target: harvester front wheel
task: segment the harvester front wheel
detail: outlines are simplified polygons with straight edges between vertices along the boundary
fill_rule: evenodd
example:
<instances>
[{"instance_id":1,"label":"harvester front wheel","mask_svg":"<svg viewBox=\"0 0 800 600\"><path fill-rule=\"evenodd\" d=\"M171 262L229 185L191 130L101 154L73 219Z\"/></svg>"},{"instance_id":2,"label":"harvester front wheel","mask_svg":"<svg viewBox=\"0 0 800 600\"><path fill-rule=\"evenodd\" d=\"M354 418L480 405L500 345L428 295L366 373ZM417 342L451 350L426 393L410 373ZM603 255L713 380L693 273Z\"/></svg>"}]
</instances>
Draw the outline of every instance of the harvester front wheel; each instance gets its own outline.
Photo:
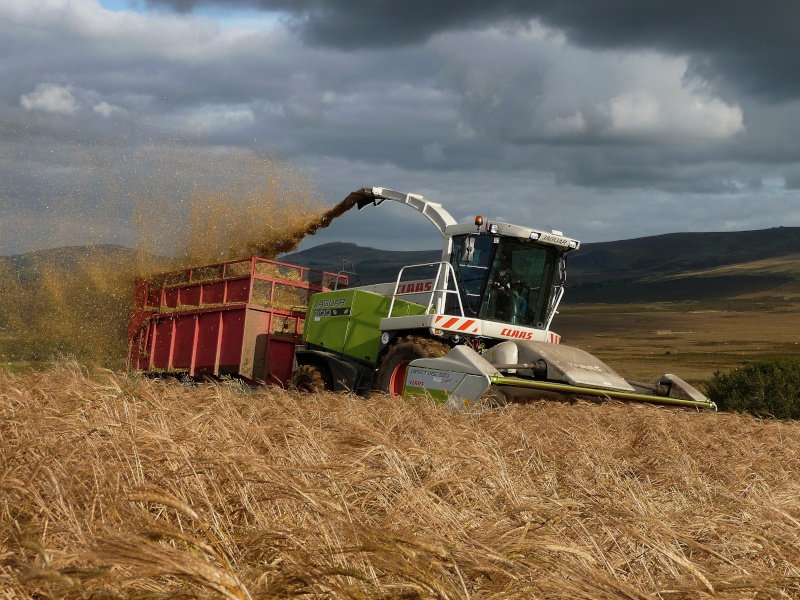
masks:
<instances>
[{"instance_id":1,"label":"harvester front wheel","mask_svg":"<svg viewBox=\"0 0 800 600\"><path fill-rule=\"evenodd\" d=\"M317 393L325 391L331 391L333 387L326 375L319 367L312 365L303 365L296 370L289 381L289 389L305 393Z\"/></svg>"},{"instance_id":2,"label":"harvester front wheel","mask_svg":"<svg viewBox=\"0 0 800 600\"><path fill-rule=\"evenodd\" d=\"M410 336L402 338L389 348L381 361L376 378L376 389L392 396L401 396L408 366L411 361L422 358L435 358L443 356L450 350L450 346L440 341L418 336Z\"/></svg>"}]
</instances>

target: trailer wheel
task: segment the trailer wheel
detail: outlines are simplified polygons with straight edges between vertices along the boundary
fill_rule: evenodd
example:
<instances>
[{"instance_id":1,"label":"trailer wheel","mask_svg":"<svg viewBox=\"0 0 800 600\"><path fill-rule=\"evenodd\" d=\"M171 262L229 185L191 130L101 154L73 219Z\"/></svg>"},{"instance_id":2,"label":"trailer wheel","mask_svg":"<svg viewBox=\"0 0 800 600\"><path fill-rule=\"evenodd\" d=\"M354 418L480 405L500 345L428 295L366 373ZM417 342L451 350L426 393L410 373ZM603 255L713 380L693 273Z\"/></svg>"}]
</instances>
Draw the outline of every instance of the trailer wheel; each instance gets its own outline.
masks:
<instances>
[{"instance_id":1,"label":"trailer wheel","mask_svg":"<svg viewBox=\"0 0 800 600\"><path fill-rule=\"evenodd\" d=\"M440 341L418 336L410 336L401 339L388 349L379 366L376 381L376 389L392 396L401 396L408 366L411 361L422 358L435 358L443 356L450 350L450 346Z\"/></svg>"},{"instance_id":2,"label":"trailer wheel","mask_svg":"<svg viewBox=\"0 0 800 600\"><path fill-rule=\"evenodd\" d=\"M317 393L325 391L332 391L333 386L330 381L330 377L326 377L327 373L318 367L313 365L303 365L296 370L289 381L289 389L305 393Z\"/></svg>"}]
</instances>

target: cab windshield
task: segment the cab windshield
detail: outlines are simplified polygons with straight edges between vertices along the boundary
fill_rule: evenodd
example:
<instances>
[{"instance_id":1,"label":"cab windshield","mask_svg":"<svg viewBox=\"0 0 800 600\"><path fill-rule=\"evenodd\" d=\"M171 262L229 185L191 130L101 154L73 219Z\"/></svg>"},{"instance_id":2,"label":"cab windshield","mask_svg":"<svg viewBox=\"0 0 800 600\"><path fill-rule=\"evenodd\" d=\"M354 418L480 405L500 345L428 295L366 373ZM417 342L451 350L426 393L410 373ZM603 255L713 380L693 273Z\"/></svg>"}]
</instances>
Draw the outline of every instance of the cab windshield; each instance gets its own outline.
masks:
<instances>
[{"instance_id":1,"label":"cab windshield","mask_svg":"<svg viewBox=\"0 0 800 600\"><path fill-rule=\"evenodd\" d=\"M457 278L465 313L482 319L543 329L548 321L548 313L558 282L556 275L558 271L560 252L555 248L538 245L531 241L514 238L485 235L455 236L451 261ZM472 253L464 252L464 245L473 245ZM475 241L467 242L470 237Z\"/></svg>"}]
</instances>

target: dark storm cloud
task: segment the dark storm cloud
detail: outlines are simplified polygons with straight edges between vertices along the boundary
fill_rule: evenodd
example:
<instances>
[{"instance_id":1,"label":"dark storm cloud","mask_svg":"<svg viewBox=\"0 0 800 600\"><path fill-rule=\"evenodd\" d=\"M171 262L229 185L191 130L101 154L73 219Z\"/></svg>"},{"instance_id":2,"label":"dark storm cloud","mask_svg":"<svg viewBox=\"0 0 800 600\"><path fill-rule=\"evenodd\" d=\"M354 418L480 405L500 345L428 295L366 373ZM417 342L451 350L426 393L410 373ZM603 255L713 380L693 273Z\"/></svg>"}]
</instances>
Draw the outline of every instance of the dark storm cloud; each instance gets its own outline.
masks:
<instances>
[{"instance_id":1,"label":"dark storm cloud","mask_svg":"<svg viewBox=\"0 0 800 600\"><path fill-rule=\"evenodd\" d=\"M800 222L800 213L790 211L800 179L800 102L767 102L784 92L777 87L749 95L721 78L755 89L761 85L758 61L787 49L786 35L778 32L769 51L759 30L748 46L738 39L749 18L753 27L775 27L781 18L751 10L749 4L726 3L736 14L725 15L715 6L642 2L653 17L633 2L435 2L224 1L203 4L192 0L147 0L169 10L141 11L143 0L129 0L138 10L108 10L94 0L0 0L0 196L0 252L51 244L49 231L30 237L44 221L63 222L62 206L82 216L67 225L68 240L130 242L128 191L180 182L193 185L203 174L178 165L181 155L201 156L211 166L218 152L269 150L310 171L327 201L336 202L358 187L376 185L422 194L443 204L460 220L487 213L511 222L538 224L593 241L669 231L757 227ZM387 220L399 225L406 216L379 211L349 216L321 234L381 246ZM424 226L393 238L394 247L410 247L432 239ZM706 30L683 17L680 10L690 11ZM114 221L93 223L103 212L116 215ZM778 74L792 59L783 56L774 66ZM229 10L257 7L275 14ZM83 221L95 227L81 238Z\"/></svg>"},{"instance_id":2,"label":"dark storm cloud","mask_svg":"<svg viewBox=\"0 0 800 600\"><path fill-rule=\"evenodd\" d=\"M148 0L151 5L168 6L179 11L189 11L201 5L254 7L286 13L308 42L344 49L363 49L418 44L443 31L484 27L490 24L518 24L534 18L564 31L573 43L597 49L652 49L691 56L692 71L710 81L722 77L728 85L774 102L800 96L800 3L795 0L741 0L700 2L694 0L589 0L582 2L567 2L555 0L453 0L432 2L428 0L209 0Z\"/></svg>"}]
</instances>

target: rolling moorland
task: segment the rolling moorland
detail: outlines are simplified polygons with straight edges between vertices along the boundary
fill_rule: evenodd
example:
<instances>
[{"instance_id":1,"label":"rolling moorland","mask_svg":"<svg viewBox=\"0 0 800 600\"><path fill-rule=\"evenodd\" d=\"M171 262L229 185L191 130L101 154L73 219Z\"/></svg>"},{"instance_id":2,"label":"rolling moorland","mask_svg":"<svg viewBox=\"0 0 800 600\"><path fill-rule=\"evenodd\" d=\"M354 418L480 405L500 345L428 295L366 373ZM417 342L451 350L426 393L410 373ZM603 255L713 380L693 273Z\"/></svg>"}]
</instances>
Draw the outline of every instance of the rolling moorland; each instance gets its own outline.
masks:
<instances>
[{"instance_id":1,"label":"rolling moorland","mask_svg":"<svg viewBox=\"0 0 800 600\"><path fill-rule=\"evenodd\" d=\"M585 244L569 258L566 304L609 304L678 301L722 301L737 298L745 294L764 292L768 296L790 295L800 290L800 228L779 227L767 230L717 233L680 233L611 242ZM440 250L410 251L404 252L375 250L347 243L331 243L287 255L282 260L315 268L337 271L351 264L363 284L393 280L401 266L440 260Z\"/></svg>"},{"instance_id":2,"label":"rolling moorland","mask_svg":"<svg viewBox=\"0 0 800 600\"><path fill-rule=\"evenodd\" d=\"M597 598L800 598L800 423L726 413L700 413L641 405L536 403L459 414L430 403L329 394L301 395L274 388L250 389L235 381L187 386L176 380L151 380L121 371L131 276L140 266L135 252L115 247L65 249L2 259L0 296L0 446L0 589L6 598L74 599L171 598L275 599L280 598L382 599ZM732 250L724 260L687 251L690 240L672 237L667 256L658 237L648 255L647 240L589 245L571 260L569 298L553 326L567 342L590 350L627 375L646 376L672 371L701 384L716 368L732 368L756 358L796 354L800 317L798 230L762 231L784 241L768 253L742 254L747 239L720 234ZM335 250L362 258L364 278L390 279L379 268L421 259L335 245L316 250L336 259ZM668 301L649 295L658 286L679 291ZM53 350L75 355L77 360L53 356ZM307 251L284 260L301 262Z\"/></svg>"},{"instance_id":3,"label":"rolling moorland","mask_svg":"<svg viewBox=\"0 0 800 600\"><path fill-rule=\"evenodd\" d=\"M586 244L569 259L566 294L552 328L562 335L562 342L587 350L628 376L649 379L671 371L697 384L705 381L717 370L727 371L753 360L800 354L800 228L779 228L769 230L719 233L681 233L614 242ZM393 280L402 265L440 260L438 251L386 252L343 244L329 244L284 257L287 261L317 268L339 270L343 260L350 260L364 283Z\"/></svg>"},{"instance_id":4,"label":"rolling moorland","mask_svg":"<svg viewBox=\"0 0 800 600\"><path fill-rule=\"evenodd\" d=\"M798 354L800 323L800 228L780 228L759 231L673 234L615 242L586 244L569 259L566 297L552 326L564 342L594 353L627 376L649 379L671 371L699 384L719 369L726 371L752 360ZM123 368L128 309L133 278L147 268L166 268L166 260L113 245L58 249L0 258L0 357L7 361L45 361L55 354L75 355L112 368ZM401 266L438 260L438 250L395 252L360 247L345 243L331 243L281 257L283 261L334 271L352 268L364 284L393 280Z\"/></svg>"}]
</instances>

